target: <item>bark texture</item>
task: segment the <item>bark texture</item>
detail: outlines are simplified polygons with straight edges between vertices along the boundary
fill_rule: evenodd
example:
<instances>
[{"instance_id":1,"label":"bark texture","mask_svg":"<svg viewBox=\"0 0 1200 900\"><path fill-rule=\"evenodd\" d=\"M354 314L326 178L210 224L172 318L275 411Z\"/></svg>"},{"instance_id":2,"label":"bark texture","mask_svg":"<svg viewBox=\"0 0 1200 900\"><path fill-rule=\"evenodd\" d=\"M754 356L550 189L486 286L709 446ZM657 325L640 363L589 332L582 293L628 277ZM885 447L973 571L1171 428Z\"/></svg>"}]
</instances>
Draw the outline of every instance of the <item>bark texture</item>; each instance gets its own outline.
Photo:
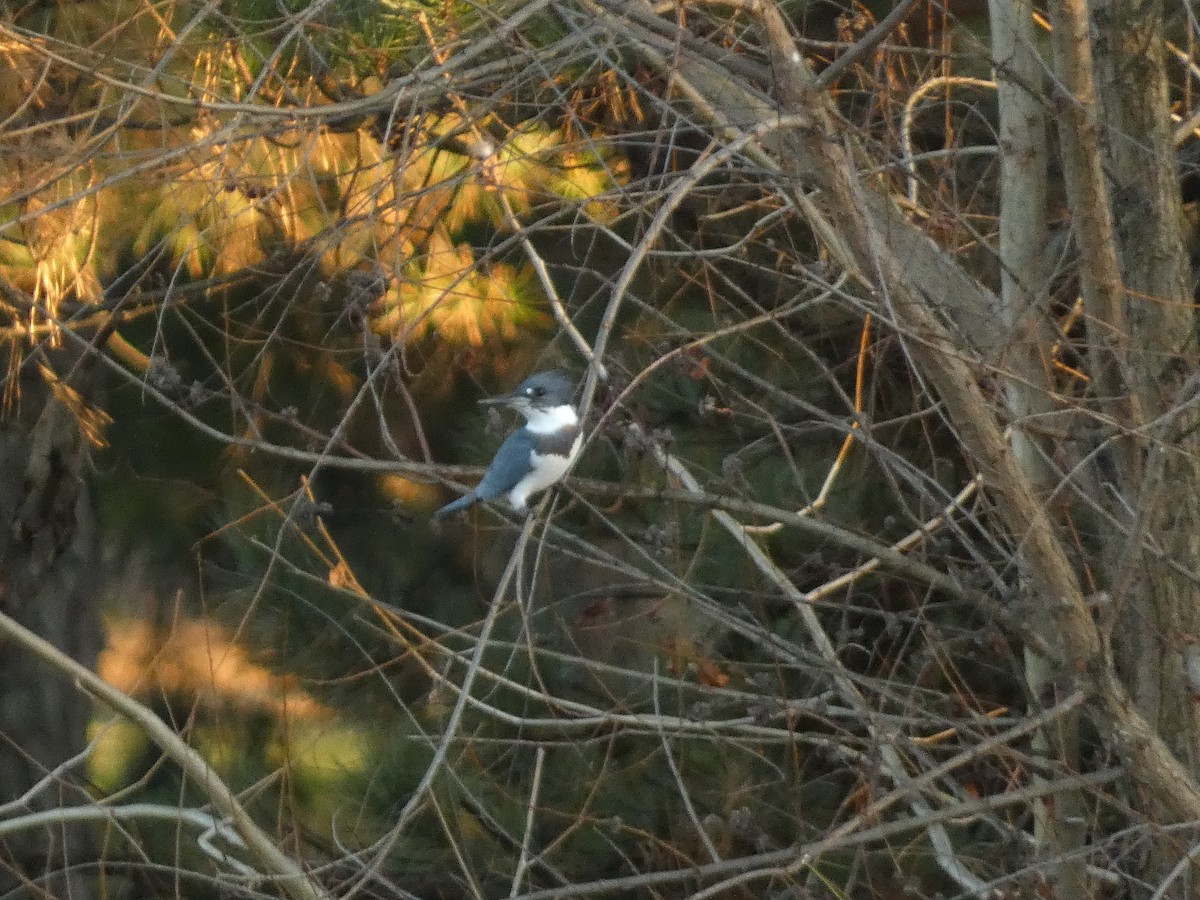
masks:
<instances>
[{"instance_id":1,"label":"bark texture","mask_svg":"<svg viewBox=\"0 0 1200 900\"><path fill-rule=\"evenodd\" d=\"M1054 339L1044 249L1047 243L1049 142L1044 95L1044 62L1038 54L1032 4L1023 0L990 0L989 9L1000 121L1001 185L999 244L1001 271L1001 316L1013 340L1001 370L1012 375L1005 383L1006 414L1012 426L1011 439L1015 465L1041 495L1054 496L1060 477L1050 462L1055 450L1039 432L1038 423L1058 406L1052 396L1050 349ZM1082 790L1065 790L1035 804L1035 850L1047 864L1050 881L1061 896L1085 896L1089 890L1082 849L1086 842L1087 812ZM1033 751L1073 771L1080 770L1079 716L1075 711L1034 735ZM1053 661L1027 645L1024 651L1026 685L1036 708L1048 708L1060 701L1066 686ZM1049 647L1059 642L1048 610L1033 598L1027 598L1031 622Z\"/></svg>"},{"instance_id":2,"label":"bark texture","mask_svg":"<svg viewBox=\"0 0 1200 900\"><path fill-rule=\"evenodd\" d=\"M1137 707L1194 775L1200 770L1200 719L1186 676L1185 655L1200 630L1200 610L1195 602L1200 555L1200 456L1195 434L1200 418L1194 410L1180 410L1189 374L1196 370L1189 264L1183 241L1185 230L1171 130L1161 2L1106 2L1092 6L1093 28L1104 54L1098 57L1098 81L1105 127L1104 145L1126 301L1125 320L1129 329L1129 382L1146 428L1137 445L1140 471L1121 472L1120 494L1141 520L1114 581L1119 587L1115 655Z\"/></svg>"},{"instance_id":3,"label":"bark texture","mask_svg":"<svg viewBox=\"0 0 1200 900\"><path fill-rule=\"evenodd\" d=\"M95 593L98 548L96 528L86 480L90 444L76 415L79 397L71 388L55 380L53 391L43 384L26 384L19 411L9 416L0 432L0 609L83 664L92 667L99 649L99 618ZM48 779L46 774L82 751L91 703L69 680L21 649L2 643L0 655L0 800L12 801L43 781L41 789L24 804L28 810L42 810L83 801L78 770ZM83 873L69 867L95 858L86 828L72 827L27 831L0 846L0 892L14 896L90 896Z\"/></svg>"}]
</instances>

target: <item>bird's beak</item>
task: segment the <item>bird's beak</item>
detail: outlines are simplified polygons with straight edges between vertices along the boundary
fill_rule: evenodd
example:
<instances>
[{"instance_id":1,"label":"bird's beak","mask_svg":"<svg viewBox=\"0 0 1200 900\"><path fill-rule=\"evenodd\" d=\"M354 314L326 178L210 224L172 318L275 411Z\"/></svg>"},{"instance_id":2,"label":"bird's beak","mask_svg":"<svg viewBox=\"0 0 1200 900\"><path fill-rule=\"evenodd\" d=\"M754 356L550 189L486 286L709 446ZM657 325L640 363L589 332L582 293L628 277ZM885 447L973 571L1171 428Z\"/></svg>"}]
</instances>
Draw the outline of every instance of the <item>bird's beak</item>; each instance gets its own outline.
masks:
<instances>
[{"instance_id":1,"label":"bird's beak","mask_svg":"<svg viewBox=\"0 0 1200 900\"><path fill-rule=\"evenodd\" d=\"M483 398L477 401L480 405L494 406L499 405L513 405L519 398L511 394Z\"/></svg>"}]
</instances>

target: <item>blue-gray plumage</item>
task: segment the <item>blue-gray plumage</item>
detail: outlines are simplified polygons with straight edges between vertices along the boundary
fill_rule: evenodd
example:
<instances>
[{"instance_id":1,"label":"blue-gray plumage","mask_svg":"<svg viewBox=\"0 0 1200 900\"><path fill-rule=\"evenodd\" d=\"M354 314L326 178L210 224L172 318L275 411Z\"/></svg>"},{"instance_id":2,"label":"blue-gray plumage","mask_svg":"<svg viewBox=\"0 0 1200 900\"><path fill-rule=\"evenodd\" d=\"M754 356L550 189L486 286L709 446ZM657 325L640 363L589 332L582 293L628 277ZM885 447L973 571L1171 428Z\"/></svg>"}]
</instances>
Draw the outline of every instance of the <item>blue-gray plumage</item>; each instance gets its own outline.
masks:
<instances>
[{"instance_id":1,"label":"blue-gray plumage","mask_svg":"<svg viewBox=\"0 0 1200 900\"><path fill-rule=\"evenodd\" d=\"M578 453L581 441L577 412L571 402L574 386L564 375L555 371L532 374L510 394L479 402L506 405L523 414L527 422L504 441L477 487L462 497L444 506L433 514L440 519L468 508L478 502L504 496L515 511L523 512L527 507L529 497L558 481L567 471Z\"/></svg>"}]
</instances>

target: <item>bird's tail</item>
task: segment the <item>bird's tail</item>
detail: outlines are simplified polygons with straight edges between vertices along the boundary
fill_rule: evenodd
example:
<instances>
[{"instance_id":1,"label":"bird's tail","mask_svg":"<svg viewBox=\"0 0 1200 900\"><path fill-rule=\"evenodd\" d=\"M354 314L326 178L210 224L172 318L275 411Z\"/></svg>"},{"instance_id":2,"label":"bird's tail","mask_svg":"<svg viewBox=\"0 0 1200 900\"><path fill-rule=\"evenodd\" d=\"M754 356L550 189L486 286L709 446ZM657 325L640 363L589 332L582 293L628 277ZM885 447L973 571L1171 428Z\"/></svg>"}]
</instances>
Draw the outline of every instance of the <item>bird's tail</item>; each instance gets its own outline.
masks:
<instances>
[{"instance_id":1,"label":"bird's tail","mask_svg":"<svg viewBox=\"0 0 1200 900\"><path fill-rule=\"evenodd\" d=\"M478 497L474 491L471 491L459 498L443 506L434 513L434 518L439 520L452 515L462 510L468 509L478 501Z\"/></svg>"}]
</instances>

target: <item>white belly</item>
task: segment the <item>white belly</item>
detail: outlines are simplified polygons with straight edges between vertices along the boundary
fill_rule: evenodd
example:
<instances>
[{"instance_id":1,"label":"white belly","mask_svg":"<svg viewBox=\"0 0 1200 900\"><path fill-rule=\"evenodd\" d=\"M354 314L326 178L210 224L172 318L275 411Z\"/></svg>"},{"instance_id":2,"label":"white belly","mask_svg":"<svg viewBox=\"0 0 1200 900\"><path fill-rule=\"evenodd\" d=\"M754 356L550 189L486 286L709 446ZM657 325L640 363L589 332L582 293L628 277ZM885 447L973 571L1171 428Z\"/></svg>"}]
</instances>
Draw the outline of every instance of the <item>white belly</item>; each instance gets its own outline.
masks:
<instances>
[{"instance_id":1,"label":"white belly","mask_svg":"<svg viewBox=\"0 0 1200 900\"><path fill-rule=\"evenodd\" d=\"M576 438L571 448L569 457L560 457L552 455L542 456L531 452L531 463L535 470L517 483L509 493L509 502L516 511L524 511L527 507L529 498L534 494L546 489L563 477L569 469L580 449L582 434Z\"/></svg>"}]
</instances>

